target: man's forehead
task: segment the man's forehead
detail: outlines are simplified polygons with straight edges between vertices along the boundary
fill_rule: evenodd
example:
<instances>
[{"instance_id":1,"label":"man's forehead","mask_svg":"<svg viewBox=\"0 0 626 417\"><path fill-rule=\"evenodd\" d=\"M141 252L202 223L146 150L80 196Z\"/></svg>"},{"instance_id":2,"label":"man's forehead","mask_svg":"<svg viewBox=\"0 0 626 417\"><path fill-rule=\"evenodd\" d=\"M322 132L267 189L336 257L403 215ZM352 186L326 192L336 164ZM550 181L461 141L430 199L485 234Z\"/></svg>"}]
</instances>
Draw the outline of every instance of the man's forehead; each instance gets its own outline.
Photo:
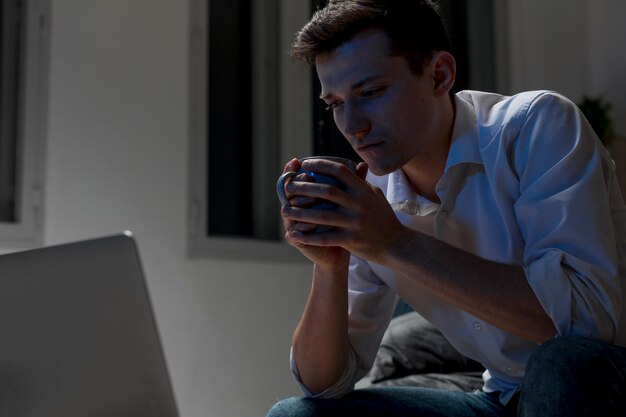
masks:
<instances>
[{"instance_id":1,"label":"man's forehead","mask_svg":"<svg viewBox=\"0 0 626 417\"><path fill-rule=\"evenodd\" d=\"M389 68L394 57L390 57L387 36L382 32L378 31L378 33L372 32L355 37L343 43L332 51L321 54L316 57L317 72L323 87L334 88L339 87L344 88L353 87L367 79L380 76L389 71Z\"/></svg>"},{"instance_id":2,"label":"man's forehead","mask_svg":"<svg viewBox=\"0 0 626 417\"><path fill-rule=\"evenodd\" d=\"M359 32L349 39L343 42L331 50L320 54L315 59L316 65L339 59L342 61L359 60L369 56L377 55L380 58L388 56L390 51L390 41L386 33L379 29L367 29Z\"/></svg>"}]
</instances>

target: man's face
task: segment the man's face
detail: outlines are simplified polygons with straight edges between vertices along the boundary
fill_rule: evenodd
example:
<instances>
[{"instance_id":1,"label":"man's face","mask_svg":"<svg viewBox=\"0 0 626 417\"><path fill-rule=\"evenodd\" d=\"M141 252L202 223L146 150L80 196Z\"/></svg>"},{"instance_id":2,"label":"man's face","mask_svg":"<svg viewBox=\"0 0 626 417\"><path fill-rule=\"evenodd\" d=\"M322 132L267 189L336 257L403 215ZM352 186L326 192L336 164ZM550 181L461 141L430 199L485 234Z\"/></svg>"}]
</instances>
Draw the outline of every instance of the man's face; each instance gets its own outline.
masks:
<instances>
[{"instance_id":1,"label":"man's face","mask_svg":"<svg viewBox=\"0 0 626 417\"><path fill-rule=\"evenodd\" d=\"M333 111L336 125L362 159L367 162L373 174L382 175L398 169L411 161L418 163L429 155L437 145L437 132L440 120L435 101L434 84L430 67L425 68L424 75L418 78L411 70L405 57L389 55L389 41L387 35L379 30L369 30L358 33L356 37L342 44L334 51L320 55L316 59L316 66L322 89L321 97Z\"/></svg>"}]
</instances>

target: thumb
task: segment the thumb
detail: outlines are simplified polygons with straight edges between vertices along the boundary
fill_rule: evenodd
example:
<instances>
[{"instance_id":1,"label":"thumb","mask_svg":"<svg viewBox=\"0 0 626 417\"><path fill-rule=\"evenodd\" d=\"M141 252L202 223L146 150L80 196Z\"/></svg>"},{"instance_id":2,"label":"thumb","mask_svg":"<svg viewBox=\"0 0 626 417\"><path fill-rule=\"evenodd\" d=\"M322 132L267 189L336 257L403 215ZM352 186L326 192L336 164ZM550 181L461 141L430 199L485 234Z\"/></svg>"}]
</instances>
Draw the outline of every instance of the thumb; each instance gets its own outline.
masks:
<instances>
[{"instance_id":1,"label":"thumb","mask_svg":"<svg viewBox=\"0 0 626 417\"><path fill-rule=\"evenodd\" d=\"M357 166L357 175L360 179L365 180L366 177L368 172L369 167L368 167L367 163L363 162L360 162Z\"/></svg>"},{"instance_id":2,"label":"thumb","mask_svg":"<svg viewBox=\"0 0 626 417\"><path fill-rule=\"evenodd\" d=\"M298 158L293 158L286 164L283 170L283 173L291 171L296 172L300 169L301 165L301 164Z\"/></svg>"}]
</instances>

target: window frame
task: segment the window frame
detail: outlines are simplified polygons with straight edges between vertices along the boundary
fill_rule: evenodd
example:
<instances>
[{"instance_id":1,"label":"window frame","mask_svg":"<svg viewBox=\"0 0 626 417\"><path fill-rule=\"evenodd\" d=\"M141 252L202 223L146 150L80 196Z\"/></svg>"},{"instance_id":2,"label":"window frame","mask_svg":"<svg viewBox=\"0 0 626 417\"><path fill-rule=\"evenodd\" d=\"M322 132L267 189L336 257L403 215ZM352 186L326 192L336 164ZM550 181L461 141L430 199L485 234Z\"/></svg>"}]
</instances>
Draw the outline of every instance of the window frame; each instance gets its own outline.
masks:
<instances>
[{"instance_id":1,"label":"window frame","mask_svg":"<svg viewBox=\"0 0 626 417\"><path fill-rule=\"evenodd\" d=\"M44 171L45 139L47 120L49 44L50 0L24 0L25 16L21 54L23 74L19 88L19 108L17 112L18 131L16 161L17 177L16 222L0 222L0 246L4 248L28 248L43 245L44 193Z\"/></svg>"}]
</instances>

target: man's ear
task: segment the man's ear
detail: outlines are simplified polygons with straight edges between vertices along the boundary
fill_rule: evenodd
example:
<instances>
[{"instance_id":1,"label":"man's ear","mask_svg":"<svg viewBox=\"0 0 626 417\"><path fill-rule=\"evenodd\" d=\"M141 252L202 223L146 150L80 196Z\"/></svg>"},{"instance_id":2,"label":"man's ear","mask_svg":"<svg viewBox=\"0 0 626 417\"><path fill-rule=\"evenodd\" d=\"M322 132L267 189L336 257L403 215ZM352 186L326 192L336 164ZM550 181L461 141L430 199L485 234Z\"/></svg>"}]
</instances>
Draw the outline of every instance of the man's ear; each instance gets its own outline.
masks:
<instances>
[{"instance_id":1,"label":"man's ear","mask_svg":"<svg viewBox=\"0 0 626 417\"><path fill-rule=\"evenodd\" d=\"M433 69L433 75L435 94L436 96L447 95L452 88L456 77L456 61L453 55L445 51L439 51L433 55L431 62L431 66Z\"/></svg>"}]
</instances>

